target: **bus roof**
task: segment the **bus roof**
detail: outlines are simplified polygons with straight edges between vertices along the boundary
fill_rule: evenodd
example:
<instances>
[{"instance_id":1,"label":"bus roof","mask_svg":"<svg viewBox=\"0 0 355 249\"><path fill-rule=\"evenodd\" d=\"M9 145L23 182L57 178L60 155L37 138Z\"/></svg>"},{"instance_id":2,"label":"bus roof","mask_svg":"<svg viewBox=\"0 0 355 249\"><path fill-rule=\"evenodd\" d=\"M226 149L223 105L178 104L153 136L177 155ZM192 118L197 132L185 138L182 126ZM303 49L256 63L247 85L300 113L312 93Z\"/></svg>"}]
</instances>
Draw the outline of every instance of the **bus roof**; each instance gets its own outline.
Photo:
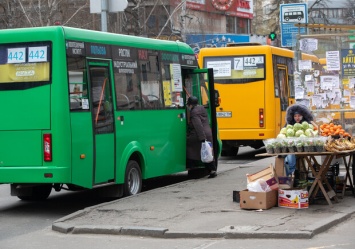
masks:
<instances>
[{"instance_id":1,"label":"bus roof","mask_svg":"<svg viewBox=\"0 0 355 249\"><path fill-rule=\"evenodd\" d=\"M259 54L257 53L263 54L267 52L274 54L288 57L293 58L294 52L291 50L283 48L271 46L269 45L262 45L252 44L254 45L247 44L249 45L235 46L224 47L210 48L201 48L200 50L200 54L204 56L209 56L206 54L217 56L226 56L236 54L242 54L246 55L251 54Z\"/></svg>"},{"instance_id":2,"label":"bus roof","mask_svg":"<svg viewBox=\"0 0 355 249\"><path fill-rule=\"evenodd\" d=\"M326 65L326 58L319 58L319 63L322 65Z\"/></svg>"},{"instance_id":3,"label":"bus roof","mask_svg":"<svg viewBox=\"0 0 355 249\"><path fill-rule=\"evenodd\" d=\"M174 52L178 52L190 54L194 54L192 48L183 42L175 41L169 41L149 38L134 36L105 32L83 29L61 26L48 26L44 27L21 28L0 30L0 37L5 36L7 43L16 42L42 41L57 38L61 36L65 39L97 43L114 44L124 46L133 46L146 49L152 49L169 51Z\"/></svg>"},{"instance_id":4,"label":"bus roof","mask_svg":"<svg viewBox=\"0 0 355 249\"><path fill-rule=\"evenodd\" d=\"M317 56L312 54L302 53L302 60L312 60L310 61L318 63L320 62Z\"/></svg>"}]
</instances>

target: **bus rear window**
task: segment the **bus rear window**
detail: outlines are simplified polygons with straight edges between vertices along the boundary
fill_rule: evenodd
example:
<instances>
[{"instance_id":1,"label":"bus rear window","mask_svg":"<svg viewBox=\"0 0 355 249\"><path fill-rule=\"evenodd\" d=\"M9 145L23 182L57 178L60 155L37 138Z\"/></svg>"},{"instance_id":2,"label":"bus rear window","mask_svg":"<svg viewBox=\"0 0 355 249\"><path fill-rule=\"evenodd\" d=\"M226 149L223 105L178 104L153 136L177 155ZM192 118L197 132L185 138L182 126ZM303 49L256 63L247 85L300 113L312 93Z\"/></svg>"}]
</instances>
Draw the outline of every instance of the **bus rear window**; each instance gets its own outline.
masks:
<instances>
[{"instance_id":1,"label":"bus rear window","mask_svg":"<svg viewBox=\"0 0 355 249\"><path fill-rule=\"evenodd\" d=\"M51 42L34 42L32 43L26 43L4 44L0 44L0 71L2 72L0 75L0 89L23 89L42 85L50 81L50 72L51 50Z\"/></svg>"},{"instance_id":2,"label":"bus rear window","mask_svg":"<svg viewBox=\"0 0 355 249\"><path fill-rule=\"evenodd\" d=\"M216 83L246 83L265 79L265 55L252 55L250 56L240 56L218 57L205 57L204 63L204 67L209 68L213 68L214 74L214 78Z\"/></svg>"}]
</instances>

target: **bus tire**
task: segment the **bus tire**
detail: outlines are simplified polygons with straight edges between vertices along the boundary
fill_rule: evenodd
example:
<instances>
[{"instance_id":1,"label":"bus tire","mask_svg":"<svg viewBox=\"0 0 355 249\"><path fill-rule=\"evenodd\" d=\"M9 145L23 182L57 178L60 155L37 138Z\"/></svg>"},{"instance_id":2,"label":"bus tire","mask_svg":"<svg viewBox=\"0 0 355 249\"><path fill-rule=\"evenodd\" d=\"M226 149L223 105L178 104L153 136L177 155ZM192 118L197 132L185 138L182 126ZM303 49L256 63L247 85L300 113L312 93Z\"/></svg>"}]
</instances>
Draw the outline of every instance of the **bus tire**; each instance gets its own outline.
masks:
<instances>
[{"instance_id":1,"label":"bus tire","mask_svg":"<svg viewBox=\"0 0 355 249\"><path fill-rule=\"evenodd\" d=\"M20 193L17 197L22 200L25 201L41 201L46 200L49 196L51 192L52 188L52 184L41 184L43 185L39 185L31 187L31 194L21 195Z\"/></svg>"},{"instance_id":2,"label":"bus tire","mask_svg":"<svg viewBox=\"0 0 355 249\"><path fill-rule=\"evenodd\" d=\"M139 166L138 162L134 161L135 160L130 160L127 165L125 174L124 191L124 196L128 196L135 195L141 192L142 186L142 177L141 170Z\"/></svg>"}]
</instances>

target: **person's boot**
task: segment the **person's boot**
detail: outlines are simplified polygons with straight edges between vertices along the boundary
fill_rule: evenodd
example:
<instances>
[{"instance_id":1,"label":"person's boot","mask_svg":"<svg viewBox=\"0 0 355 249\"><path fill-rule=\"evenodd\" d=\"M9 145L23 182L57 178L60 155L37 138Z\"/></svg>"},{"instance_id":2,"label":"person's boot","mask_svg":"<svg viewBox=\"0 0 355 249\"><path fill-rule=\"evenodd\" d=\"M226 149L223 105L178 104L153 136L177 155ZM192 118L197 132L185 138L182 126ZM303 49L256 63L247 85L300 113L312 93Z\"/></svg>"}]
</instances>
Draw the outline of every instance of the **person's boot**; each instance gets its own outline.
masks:
<instances>
[{"instance_id":1,"label":"person's boot","mask_svg":"<svg viewBox=\"0 0 355 249\"><path fill-rule=\"evenodd\" d=\"M211 170L208 178L213 178L217 176L217 172L214 170L212 170L212 172Z\"/></svg>"}]
</instances>

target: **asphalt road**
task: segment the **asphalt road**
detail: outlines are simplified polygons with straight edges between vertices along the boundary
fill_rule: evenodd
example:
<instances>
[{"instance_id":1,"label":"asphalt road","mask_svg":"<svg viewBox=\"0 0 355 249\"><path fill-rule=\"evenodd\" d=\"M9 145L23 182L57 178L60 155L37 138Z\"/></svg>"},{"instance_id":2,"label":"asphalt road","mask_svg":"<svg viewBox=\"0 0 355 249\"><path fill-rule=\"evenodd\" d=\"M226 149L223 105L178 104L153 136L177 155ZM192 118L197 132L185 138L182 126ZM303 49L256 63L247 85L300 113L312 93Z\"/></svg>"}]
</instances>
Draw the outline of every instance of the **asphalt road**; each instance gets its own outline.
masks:
<instances>
[{"instance_id":1,"label":"asphalt road","mask_svg":"<svg viewBox=\"0 0 355 249\"><path fill-rule=\"evenodd\" d=\"M15 197L10 196L10 187L7 185L0 185L0 219L1 223L0 230L0 249L2 240L6 240L44 229L52 225L53 221L87 207L96 205L111 200L99 198L90 191L80 192L74 192L62 191L58 193L53 190L49 198L43 202L28 202L22 201ZM253 156L256 154L263 153L263 150L255 150L249 147L240 148L240 152L237 157L223 157L219 160L223 162L223 166L218 169L223 171L228 165L245 164L258 159ZM157 179L145 181L143 191L148 191L152 189L174 184L189 179L186 172L166 177L161 177Z\"/></svg>"}]
</instances>

